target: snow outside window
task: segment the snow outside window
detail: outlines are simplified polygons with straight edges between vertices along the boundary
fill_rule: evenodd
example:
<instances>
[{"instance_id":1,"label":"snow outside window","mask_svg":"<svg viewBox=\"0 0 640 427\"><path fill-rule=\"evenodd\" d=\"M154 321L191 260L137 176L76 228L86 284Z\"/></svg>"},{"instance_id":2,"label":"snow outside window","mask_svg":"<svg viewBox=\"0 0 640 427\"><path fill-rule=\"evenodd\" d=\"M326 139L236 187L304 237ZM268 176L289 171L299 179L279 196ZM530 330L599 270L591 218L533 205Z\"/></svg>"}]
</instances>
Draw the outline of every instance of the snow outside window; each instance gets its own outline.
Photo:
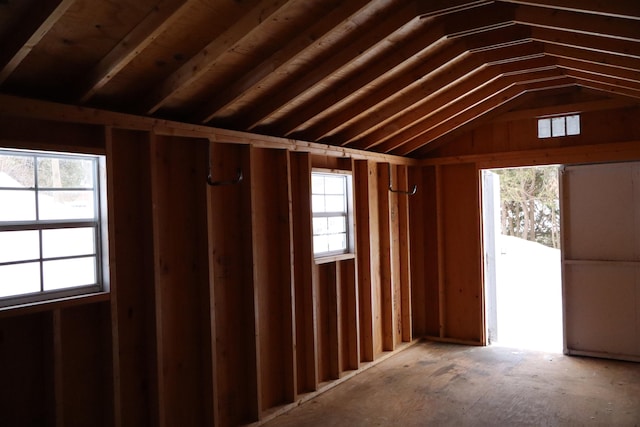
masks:
<instances>
[{"instance_id":1,"label":"snow outside window","mask_svg":"<svg viewBox=\"0 0 640 427\"><path fill-rule=\"evenodd\" d=\"M106 290L106 263L102 260L106 252L106 208L101 201L101 181L103 157L45 152L0 150L0 307L5 307L97 292Z\"/></svg>"},{"instance_id":2,"label":"snow outside window","mask_svg":"<svg viewBox=\"0 0 640 427\"><path fill-rule=\"evenodd\" d=\"M351 192L351 175L346 173L312 172L312 201L313 223L313 246L315 258L333 255L349 253L352 247Z\"/></svg>"}]
</instances>

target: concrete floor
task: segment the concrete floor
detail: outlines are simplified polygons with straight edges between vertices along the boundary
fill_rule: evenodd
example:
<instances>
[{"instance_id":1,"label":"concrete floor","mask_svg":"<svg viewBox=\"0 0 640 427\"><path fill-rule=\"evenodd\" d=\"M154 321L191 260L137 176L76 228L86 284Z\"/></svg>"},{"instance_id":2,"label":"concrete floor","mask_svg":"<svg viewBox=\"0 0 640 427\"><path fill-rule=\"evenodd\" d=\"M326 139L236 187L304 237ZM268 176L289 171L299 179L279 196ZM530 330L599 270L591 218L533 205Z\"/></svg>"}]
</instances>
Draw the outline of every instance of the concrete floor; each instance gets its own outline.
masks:
<instances>
[{"instance_id":1,"label":"concrete floor","mask_svg":"<svg viewBox=\"0 0 640 427\"><path fill-rule=\"evenodd\" d=\"M488 347L473 347L427 342L420 342L266 424L270 427L299 426L603 426L640 426L640 364L636 363L579 357L494 346Z\"/></svg>"}]
</instances>

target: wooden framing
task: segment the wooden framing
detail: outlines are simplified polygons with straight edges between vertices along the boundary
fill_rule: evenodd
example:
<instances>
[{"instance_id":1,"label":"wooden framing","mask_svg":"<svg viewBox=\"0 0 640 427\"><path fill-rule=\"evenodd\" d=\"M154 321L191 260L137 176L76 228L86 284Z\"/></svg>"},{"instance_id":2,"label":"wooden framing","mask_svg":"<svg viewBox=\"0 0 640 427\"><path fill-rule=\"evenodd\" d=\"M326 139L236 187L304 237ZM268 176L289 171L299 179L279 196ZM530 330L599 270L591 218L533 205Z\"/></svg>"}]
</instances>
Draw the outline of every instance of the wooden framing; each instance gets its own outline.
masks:
<instances>
[{"instance_id":1,"label":"wooden framing","mask_svg":"<svg viewBox=\"0 0 640 427\"><path fill-rule=\"evenodd\" d=\"M639 159L640 34L636 1L561 0L434 0L197 2L192 0L117 0L95 9L74 0L29 0L0 4L0 146L106 155L111 284L110 293L0 310L0 425L258 425L396 353L420 337L477 345L484 345L479 178L481 168L537 164L634 160ZM310 175L314 166L345 171L353 175L355 252L327 259L314 259ZM581 112L583 134L565 139L537 140L535 117L577 111ZM207 178L226 182L241 169L243 180L233 185L207 186ZM395 190L419 186L414 196L389 191L390 182Z\"/></svg>"}]
</instances>

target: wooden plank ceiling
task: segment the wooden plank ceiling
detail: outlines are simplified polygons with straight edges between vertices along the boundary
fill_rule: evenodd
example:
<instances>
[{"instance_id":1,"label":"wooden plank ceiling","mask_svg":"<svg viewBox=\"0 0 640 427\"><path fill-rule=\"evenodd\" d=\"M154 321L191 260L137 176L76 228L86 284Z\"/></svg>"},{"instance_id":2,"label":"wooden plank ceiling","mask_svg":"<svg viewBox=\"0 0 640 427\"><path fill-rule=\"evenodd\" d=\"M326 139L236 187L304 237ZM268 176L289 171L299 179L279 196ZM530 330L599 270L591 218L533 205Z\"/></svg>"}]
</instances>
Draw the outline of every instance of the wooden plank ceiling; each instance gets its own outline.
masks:
<instances>
[{"instance_id":1,"label":"wooden plank ceiling","mask_svg":"<svg viewBox=\"0 0 640 427\"><path fill-rule=\"evenodd\" d=\"M427 157L431 149L452 139L457 134L507 111L562 97L577 109L640 104L640 0L416 0L219 0L1 0L0 5L0 92L10 94L264 134L414 157Z\"/></svg>"}]
</instances>

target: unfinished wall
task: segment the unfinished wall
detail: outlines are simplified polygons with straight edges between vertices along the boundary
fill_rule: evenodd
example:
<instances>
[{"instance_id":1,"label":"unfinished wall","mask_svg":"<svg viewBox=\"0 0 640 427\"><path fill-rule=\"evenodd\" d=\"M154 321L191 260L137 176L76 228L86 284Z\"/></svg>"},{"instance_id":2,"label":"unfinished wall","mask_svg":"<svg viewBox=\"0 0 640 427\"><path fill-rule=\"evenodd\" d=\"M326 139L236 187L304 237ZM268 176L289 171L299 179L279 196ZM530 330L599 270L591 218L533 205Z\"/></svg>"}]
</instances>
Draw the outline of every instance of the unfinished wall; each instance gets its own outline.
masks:
<instances>
[{"instance_id":1,"label":"unfinished wall","mask_svg":"<svg viewBox=\"0 0 640 427\"><path fill-rule=\"evenodd\" d=\"M582 135L560 138L538 139L535 114L544 115L545 109L509 113L458 137L431 152L432 157L423 161L423 167L414 174L424 183L429 201L423 205L423 199L418 197L411 200L417 210L423 210L423 221L415 225L415 232L424 234L424 240L412 239L412 246L425 254L424 267L415 266L414 274L424 286L414 286L414 304L423 310L414 310L414 324L420 332L434 339L477 344L484 344L483 291L480 196L480 169L531 165L585 163L633 160L640 159L640 108L623 109L585 112L581 115ZM426 236L436 236L436 242Z\"/></svg>"},{"instance_id":2,"label":"unfinished wall","mask_svg":"<svg viewBox=\"0 0 640 427\"><path fill-rule=\"evenodd\" d=\"M238 185L207 186L208 139L160 135L145 130L1 117L0 146L88 152L107 154L111 284L111 294L0 311L0 425L102 425L169 426L238 425L265 419L377 362L413 339L411 319L414 275L415 264L409 256L411 228L420 226L419 215L410 217L409 196L388 191L390 178L396 188L406 189L416 168L373 160L342 158L234 143L215 142L211 147L213 180L230 180L242 169L243 179ZM313 167L348 170L353 172L357 253L315 263L312 250L310 173Z\"/></svg>"}]
</instances>

